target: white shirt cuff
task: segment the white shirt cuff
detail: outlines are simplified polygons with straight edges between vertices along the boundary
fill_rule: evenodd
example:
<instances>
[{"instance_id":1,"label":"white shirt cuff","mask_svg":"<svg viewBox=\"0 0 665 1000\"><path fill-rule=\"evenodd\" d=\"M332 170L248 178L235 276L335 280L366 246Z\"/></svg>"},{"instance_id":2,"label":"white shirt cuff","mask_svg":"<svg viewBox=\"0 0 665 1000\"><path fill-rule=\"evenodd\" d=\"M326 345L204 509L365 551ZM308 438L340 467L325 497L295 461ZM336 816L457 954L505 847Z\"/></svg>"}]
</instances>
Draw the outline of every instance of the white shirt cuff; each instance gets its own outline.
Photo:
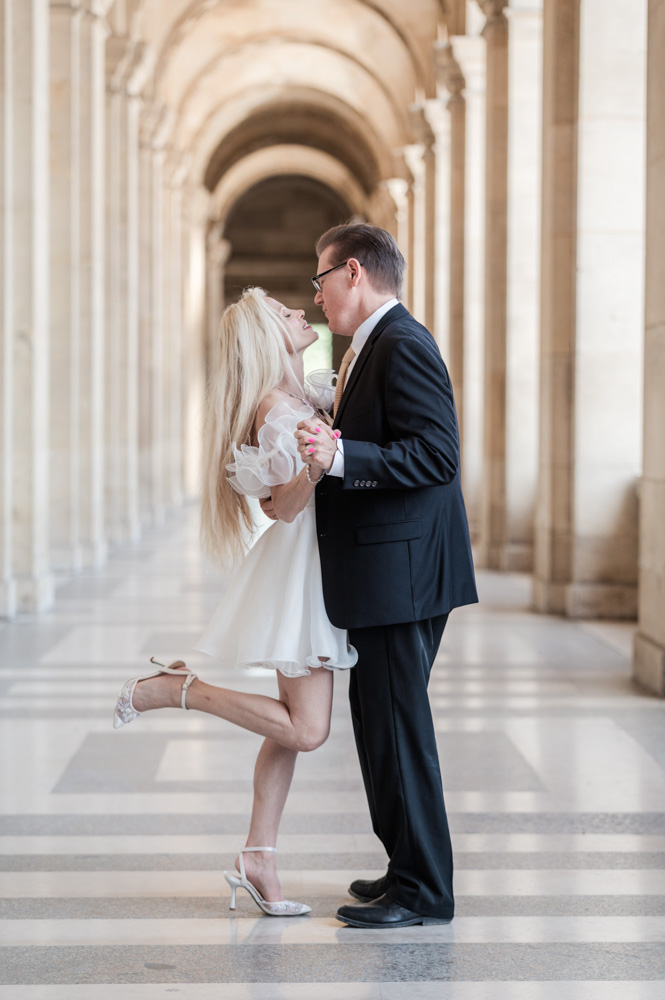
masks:
<instances>
[{"instance_id":1,"label":"white shirt cuff","mask_svg":"<svg viewBox=\"0 0 665 1000\"><path fill-rule=\"evenodd\" d=\"M338 439L337 444L337 450L331 467L328 473L330 475L342 478L344 477L345 468L344 463L344 447L341 439Z\"/></svg>"}]
</instances>

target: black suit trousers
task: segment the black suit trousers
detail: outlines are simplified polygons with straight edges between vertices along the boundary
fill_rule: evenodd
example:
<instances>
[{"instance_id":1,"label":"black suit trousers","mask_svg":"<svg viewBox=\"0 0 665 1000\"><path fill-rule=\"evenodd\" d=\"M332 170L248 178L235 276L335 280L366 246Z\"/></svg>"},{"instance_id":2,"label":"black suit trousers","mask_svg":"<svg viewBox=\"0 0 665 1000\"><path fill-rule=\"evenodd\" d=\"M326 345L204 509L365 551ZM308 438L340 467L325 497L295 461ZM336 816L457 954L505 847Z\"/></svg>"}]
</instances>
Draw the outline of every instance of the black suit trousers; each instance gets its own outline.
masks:
<instances>
[{"instance_id":1,"label":"black suit trousers","mask_svg":"<svg viewBox=\"0 0 665 1000\"><path fill-rule=\"evenodd\" d=\"M444 802L438 755L427 689L432 666L448 618L447 614L423 621L348 630L350 640L360 654L356 667L350 671L350 701L354 732L374 831L382 842L389 857L389 871L396 881L389 893L396 901L419 914L436 917L452 917L454 909L452 848Z\"/></svg>"}]
</instances>

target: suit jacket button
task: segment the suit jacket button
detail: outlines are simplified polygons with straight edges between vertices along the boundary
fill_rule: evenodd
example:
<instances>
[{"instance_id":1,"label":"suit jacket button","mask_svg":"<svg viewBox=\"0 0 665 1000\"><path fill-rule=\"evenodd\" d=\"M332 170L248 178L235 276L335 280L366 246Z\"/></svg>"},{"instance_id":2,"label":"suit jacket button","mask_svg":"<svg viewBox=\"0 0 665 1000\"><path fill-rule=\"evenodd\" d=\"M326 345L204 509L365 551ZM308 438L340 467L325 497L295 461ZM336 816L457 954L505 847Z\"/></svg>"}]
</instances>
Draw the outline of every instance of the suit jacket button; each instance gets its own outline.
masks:
<instances>
[{"instance_id":1,"label":"suit jacket button","mask_svg":"<svg viewBox=\"0 0 665 1000\"><path fill-rule=\"evenodd\" d=\"M362 487L365 487L366 485L366 481L361 481L359 485Z\"/></svg>"},{"instance_id":2,"label":"suit jacket button","mask_svg":"<svg viewBox=\"0 0 665 1000\"><path fill-rule=\"evenodd\" d=\"M360 482L359 480L355 480L353 485L356 487L360 486Z\"/></svg>"},{"instance_id":3,"label":"suit jacket button","mask_svg":"<svg viewBox=\"0 0 665 1000\"><path fill-rule=\"evenodd\" d=\"M373 481L371 485L374 487L377 487L378 483L377 481Z\"/></svg>"}]
</instances>

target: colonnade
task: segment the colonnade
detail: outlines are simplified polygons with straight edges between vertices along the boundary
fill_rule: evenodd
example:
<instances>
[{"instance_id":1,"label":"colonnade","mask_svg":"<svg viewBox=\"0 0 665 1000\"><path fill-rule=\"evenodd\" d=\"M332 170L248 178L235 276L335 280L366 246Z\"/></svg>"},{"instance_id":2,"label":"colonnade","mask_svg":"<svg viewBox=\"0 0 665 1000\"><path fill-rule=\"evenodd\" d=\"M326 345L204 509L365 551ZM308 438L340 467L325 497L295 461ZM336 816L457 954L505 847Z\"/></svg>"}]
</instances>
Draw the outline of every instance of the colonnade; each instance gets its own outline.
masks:
<instances>
[{"instance_id":1,"label":"colonnade","mask_svg":"<svg viewBox=\"0 0 665 1000\"><path fill-rule=\"evenodd\" d=\"M400 110L405 130L401 143L376 155L378 181L372 190L327 151L275 144L275 172L298 160L300 172L330 183L352 210L394 231L409 263L405 302L432 329L450 365L462 428L464 488L479 566L532 573L534 608L575 617L639 618L635 674L649 689L665 694L665 300L660 272L665 254L665 118L662 101L665 0L447 0L443 28L430 44L432 87L414 91ZM186 143L185 113L157 83L164 70L149 39L132 29L132 0L1 0L3 142L0 157L2 243L1 617L50 607L56 575L104 564L109 546L131 542L196 491L203 391L223 297L223 269L232 252L223 229L233 187L244 194L246 176L266 177L268 150L250 149L211 184L204 154Z\"/></svg>"}]
</instances>

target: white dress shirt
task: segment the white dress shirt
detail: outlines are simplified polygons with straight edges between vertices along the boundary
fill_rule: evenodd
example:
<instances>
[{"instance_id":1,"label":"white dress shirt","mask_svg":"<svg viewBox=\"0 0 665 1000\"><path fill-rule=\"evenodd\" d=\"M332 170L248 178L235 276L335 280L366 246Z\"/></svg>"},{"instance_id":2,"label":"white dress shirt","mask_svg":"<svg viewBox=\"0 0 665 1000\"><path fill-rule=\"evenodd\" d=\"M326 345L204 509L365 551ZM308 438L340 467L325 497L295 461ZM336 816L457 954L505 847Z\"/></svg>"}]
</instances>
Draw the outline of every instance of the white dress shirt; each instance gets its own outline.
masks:
<instances>
[{"instance_id":1,"label":"white dress shirt","mask_svg":"<svg viewBox=\"0 0 665 1000\"><path fill-rule=\"evenodd\" d=\"M357 329L354 334L350 346L354 349L355 356L347 369L345 391L352 371L363 348L380 319L395 306L399 304L399 300L394 297L377 308ZM343 440L339 439L337 443L337 450L328 474L343 478L345 470Z\"/></svg>"}]
</instances>

